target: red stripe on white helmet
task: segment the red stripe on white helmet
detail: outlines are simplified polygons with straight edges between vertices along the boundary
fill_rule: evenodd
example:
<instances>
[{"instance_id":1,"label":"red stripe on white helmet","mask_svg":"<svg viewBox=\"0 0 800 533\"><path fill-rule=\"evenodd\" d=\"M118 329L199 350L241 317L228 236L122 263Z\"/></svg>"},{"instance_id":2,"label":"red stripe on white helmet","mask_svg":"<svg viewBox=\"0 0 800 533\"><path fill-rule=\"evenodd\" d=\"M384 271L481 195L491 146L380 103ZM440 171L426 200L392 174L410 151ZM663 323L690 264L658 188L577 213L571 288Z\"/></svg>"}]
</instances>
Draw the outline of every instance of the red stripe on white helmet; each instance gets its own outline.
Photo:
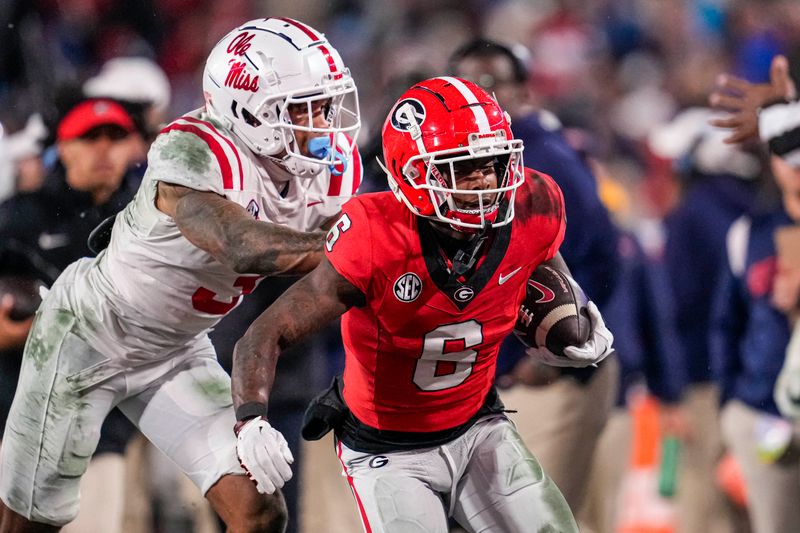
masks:
<instances>
[{"instance_id":1,"label":"red stripe on white helmet","mask_svg":"<svg viewBox=\"0 0 800 533\"><path fill-rule=\"evenodd\" d=\"M277 19L286 23L298 29L311 39L312 41L309 46L325 41L324 36L317 33L309 27L296 20L289 18L278 17ZM339 79L343 76L336 64L335 60L328 47L321 43L318 47L320 51L323 55L330 69L330 73L334 74L334 79Z\"/></svg>"},{"instance_id":2,"label":"red stripe on white helmet","mask_svg":"<svg viewBox=\"0 0 800 533\"><path fill-rule=\"evenodd\" d=\"M288 18L277 17L277 20L280 20L297 28L307 35L313 42L317 42L323 40L321 36L316 34L311 28L305 25L294 19Z\"/></svg>"},{"instance_id":3,"label":"red stripe on white helmet","mask_svg":"<svg viewBox=\"0 0 800 533\"><path fill-rule=\"evenodd\" d=\"M320 45L319 48L323 54L329 66L331 73L334 74L334 79L339 79L344 75L339 72L334 59L328 48L324 45Z\"/></svg>"}]
</instances>

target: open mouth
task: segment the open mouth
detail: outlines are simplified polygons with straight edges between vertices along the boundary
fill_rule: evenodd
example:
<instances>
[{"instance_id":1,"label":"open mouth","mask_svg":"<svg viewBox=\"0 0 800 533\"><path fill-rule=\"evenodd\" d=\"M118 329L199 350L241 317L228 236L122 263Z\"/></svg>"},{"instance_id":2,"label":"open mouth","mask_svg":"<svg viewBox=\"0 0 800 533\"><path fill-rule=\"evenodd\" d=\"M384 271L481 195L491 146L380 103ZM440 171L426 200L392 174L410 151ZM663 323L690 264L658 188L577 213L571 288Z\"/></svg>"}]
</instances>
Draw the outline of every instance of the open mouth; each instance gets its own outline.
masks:
<instances>
[{"instance_id":1,"label":"open mouth","mask_svg":"<svg viewBox=\"0 0 800 533\"><path fill-rule=\"evenodd\" d=\"M497 194L485 194L478 198L478 195L474 194L475 195L469 195L469 200L458 198L454 198L455 202L455 206L459 211L467 213L476 214L482 211L487 212L491 212L497 208Z\"/></svg>"}]
</instances>

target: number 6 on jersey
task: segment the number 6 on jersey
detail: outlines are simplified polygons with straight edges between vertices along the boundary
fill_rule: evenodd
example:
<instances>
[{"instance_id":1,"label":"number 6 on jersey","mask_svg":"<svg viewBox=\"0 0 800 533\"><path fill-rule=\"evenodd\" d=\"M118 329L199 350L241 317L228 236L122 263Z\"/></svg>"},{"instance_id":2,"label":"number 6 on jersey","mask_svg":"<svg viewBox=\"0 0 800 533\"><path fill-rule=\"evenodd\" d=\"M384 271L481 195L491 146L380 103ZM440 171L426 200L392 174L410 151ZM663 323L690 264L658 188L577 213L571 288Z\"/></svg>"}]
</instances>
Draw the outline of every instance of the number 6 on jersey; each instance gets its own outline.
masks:
<instances>
[{"instance_id":1,"label":"number 6 on jersey","mask_svg":"<svg viewBox=\"0 0 800 533\"><path fill-rule=\"evenodd\" d=\"M330 229L326 238L326 247L329 253L332 251L334 245L342 233L348 230L351 226L351 221L347 214L343 214Z\"/></svg>"},{"instance_id":2,"label":"number 6 on jersey","mask_svg":"<svg viewBox=\"0 0 800 533\"><path fill-rule=\"evenodd\" d=\"M422 354L416 364L413 381L419 388L425 391L437 391L455 387L464 382L472 372L473 365L477 359L478 352L469 348L479 345L483 342L482 325L474 319L466 322L440 326L425 335Z\"/></svg>"}]
</instances>

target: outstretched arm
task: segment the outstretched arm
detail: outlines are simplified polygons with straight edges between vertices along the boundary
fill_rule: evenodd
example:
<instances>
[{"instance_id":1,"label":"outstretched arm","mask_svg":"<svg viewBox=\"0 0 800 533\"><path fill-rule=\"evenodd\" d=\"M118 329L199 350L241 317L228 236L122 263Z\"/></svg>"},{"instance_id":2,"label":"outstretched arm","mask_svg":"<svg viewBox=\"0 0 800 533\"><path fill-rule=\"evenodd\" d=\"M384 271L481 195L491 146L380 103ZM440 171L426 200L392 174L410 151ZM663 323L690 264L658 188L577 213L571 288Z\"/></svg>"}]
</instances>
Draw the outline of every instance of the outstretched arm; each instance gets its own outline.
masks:
<instances>
[{"instance_id":1,"label":"outstretched arm","mask_svg":"<svg viewBox=\"0 0 800 533\"><path fill-rule=\"evenodd\" d=\"M232 385L234 406L239 410L245 404L263 405L264 413L274 379L277 360L282 350L324 326L354 305L363 303L363 294L336 271L326 258L316 269L296 283L255 320L235 346L233 360Z\"/></svg>"},{"instance_id":2,"label":"outstretched arm","mask_svg":"<svg viewBox=\"0 0 800 533\"><path fill-rule=\"evenodd\" d=\"M732 130L731 134L725 139L725 143L740 143L751 140L759 140L759 112L761 108L778 102L788 102L798 97L795 85L789 74L788 62L784 56L776 56L771 63L769 83L755 84L731 75L720 75L716 88L709 98L709 103L714 108L729 111L728 117L711 120L711 125Z\"/></svg>"},{"instance_id":3,"label":"outstretched arm","mask_svg":"<svg viewBox=\"0 0 800 533\"><path fill-rule=\"evenodd\" d=\"M267 417L267 402L274 378L277 361L282 350L343 313L352 305L364 300L362 294L334 269L326 258L315 270L295 284L277 300L253 323L234 348L232 387L237 423L234 430L237 435L237 454L241 464L260 492L271 493L291 478L292 455L283 436L269 424Z\"/></svg>"},{"instance_id":4,"label":"outstretched arm","mask_svg":"<svg viewBox=\"0 0 800 533\"><path fill-rule=\"evenodd\" d=\"M267 275L277 275L286 274L299 275L307 273L316 267L323 255L324 231L301 232L276 224L255 220L239 205L213 192L204 192L181 186L159 182L156 205L159 210L172 217L182 234L193 244L209 253L222 263L231 267L235 272Z\"/></svg>"}]
</instances>

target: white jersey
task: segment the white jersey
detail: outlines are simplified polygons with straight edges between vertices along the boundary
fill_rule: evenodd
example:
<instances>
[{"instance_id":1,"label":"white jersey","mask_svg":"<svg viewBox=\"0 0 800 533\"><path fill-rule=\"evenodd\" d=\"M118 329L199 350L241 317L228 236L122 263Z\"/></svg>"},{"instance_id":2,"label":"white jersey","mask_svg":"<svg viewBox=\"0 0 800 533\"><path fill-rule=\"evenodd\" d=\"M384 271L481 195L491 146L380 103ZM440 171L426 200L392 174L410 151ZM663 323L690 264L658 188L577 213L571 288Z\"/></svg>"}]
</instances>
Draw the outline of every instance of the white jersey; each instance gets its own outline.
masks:
<instances>
[{"instance_id":1,"label":"white jersey","mask_svg":"<svg viewBox=\"0 0 800 533\"><path fill-rule=\"evenodd\" d=\"M73 308L91 323L93 312L103 325L95 328L99 345L107 345L116 340L121 343L126 359L146 361L166 357L172 349L203 335L255 288L261 276L239 274L187 240L180 232L173 220L154 206L158 181L217 193L245 208L255 219L276 223L301 231L315 230L340 211L342 204L355 194L361 179L361 158L356 149L344 171L336 176L328 170L313 178L296 178L270 160L256 156L233 136L213 124L198 110L178 119L162 130L149 151L147 170L137 195L116 220L109 246L82 274L76 274Z\"/></svg>"}]
</instances>

